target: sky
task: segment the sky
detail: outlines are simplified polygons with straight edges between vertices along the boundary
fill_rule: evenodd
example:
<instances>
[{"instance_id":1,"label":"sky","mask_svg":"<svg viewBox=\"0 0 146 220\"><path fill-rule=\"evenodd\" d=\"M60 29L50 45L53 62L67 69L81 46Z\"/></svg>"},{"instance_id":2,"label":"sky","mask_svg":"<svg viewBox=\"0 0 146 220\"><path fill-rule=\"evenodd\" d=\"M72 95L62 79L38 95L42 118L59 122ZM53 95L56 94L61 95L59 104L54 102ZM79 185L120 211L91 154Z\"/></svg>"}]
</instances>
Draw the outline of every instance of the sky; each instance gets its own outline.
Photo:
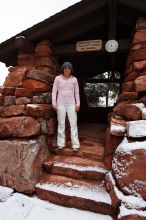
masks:
<instances>
[{"instance_id":1,"label":"sky","mask_svg":"<svg viewBox=\"0 0 146 220\"><path fill-rule=\"evenodd\" d=\"M81 0L0 0L0 6L1 4L0 13L0 43L14 36L24 30L44 20L62 10L80 1ZM0 86L2 85L6 76L8 72L4 64L0 63Z\"/></svg>"}]
</instances>

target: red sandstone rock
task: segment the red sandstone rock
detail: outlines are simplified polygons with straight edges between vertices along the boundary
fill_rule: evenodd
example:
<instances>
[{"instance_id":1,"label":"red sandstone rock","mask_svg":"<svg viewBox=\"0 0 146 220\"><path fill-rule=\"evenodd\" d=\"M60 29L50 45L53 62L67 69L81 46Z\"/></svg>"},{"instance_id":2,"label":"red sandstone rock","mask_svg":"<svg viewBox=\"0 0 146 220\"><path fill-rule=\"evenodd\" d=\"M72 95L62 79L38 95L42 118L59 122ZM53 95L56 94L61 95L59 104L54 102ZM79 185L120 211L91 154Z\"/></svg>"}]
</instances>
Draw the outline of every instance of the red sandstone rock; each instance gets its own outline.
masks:
<instances>
[{"instance_id":1,"label":"red sandstone rock","mask_svg":"<svg viewBox=\"0 0 146 220\"><path fill-rule=\"evenodd\" d=\"M40 66L36 68L38 69L38 70L45 74L46 73L50 73L52 75L56 75L60 73L55 72L53 69L53 68L45 66Z\"/></svg>"},{"instance_id":2,"label":"red sandstone rock","mask_svg":"<svg viewBox=\"0 0 146 220\"><path fill-rule=\"evenodd\" d=\"M40 131L40 125L34 118L22 116L23 117L18 117L4 118L0 118L0 136L1 138L8 137L28 137L36 135L38 135Z\"/></svg>"},{"instance_id":3,"label":"red sandstone rock","mask_svg":"<svg viewBox=\"0 0 146 220\"><path fill-rule=\"evenodd\" d=\"M139 17L136 23L136 30L141 29L145 29L146 27L146 22L145 18L141 17Z\"/></svg>"},{"instance_id":4,"label":"red sandstone rock","mask_svg":"<svg viewBox=\"0 0 146 220\"><path fill-rule=\"evenodd\" d=\"M1 95L0 96L0 106L4 105L4 102L5 96Z\"/></svg>"},{"instance_id":5,"label":"red sandstone rock","mask_svg":"<svg viewBox=\"0 0 146 220\"><path fill-rule=\"evenodd\" d=\"M52 139L52 135L56 134L57 128L57 123L56 118L45 119L43 118L39 118L36 120L38 120L41 126L41 132L42 134L46 134L47 136L51 135L50 139L51 137Z\"/></svg>"},{"instance_id":6,"label":"red sandstone rock","mask_svg":"<svg viewBox=\"0 0 146 220\"><path fill-rule=\"evenodd\" d=\"M135 82L135 88L137 92L144 91L146 91L146 74L145 76L141 76L136 79Z\"/></svg>"},{"instance_id":7,"label":"red sandstone rock","mask_svg":"<svg viewBox=\"0 0 146 220\"><path fill-rule=\"evenodd\" d=\"M146 49L139 49L141 50L136 50L132 52L131 57L131 58L133 62L136 61L146 60ZM146 32L145 35L146 37Z\"/></svg>"},{"instance_id":8,"label":"red sandstone rock","mask_svg":"<svg viewBox=\"0 0 146 220\"><path fill-rule=\"evenodd\" d=\"M31 89L20 88L16 88L15 95L15 96L20 97L32 97L33 95L32 91L31 90Z\"/></svg>"},{"instance_id":9,"label":"red sandstone rock","mask_svg":"<svg viewBox=\"0 0 146 220\"><path fill-rule=\"evenodd\" d=\"M113 154L108 154L108 155L104 157L104 164L105 164L107 168L111 170L112 168L112 164Z\"/></svg>"},{"instance_id":10,"label":"red sandstone rock","mask_svg":"<svg viewBox=\"0 0 146 220\"><path fill-rule=\"evenodd\" d=\"M10 72L6 78L4 84L4 86L9 87L18 87L22 86L24 80L27 72L27 68L25 68L21 67L23 68L19 68L15 69L14 67L14 71Z\"/></svg>"},{"instance_id":11,"label":"red sandstone rock","mask_svg":"<svg viewBox=\"0 0 146 220\"><path fill-rule=\"evenodd\" d=\"M105 180L106 188L110 195L112 201L112 205L114 208L118 208L120 204L120 202L121 202L116 193L114 187L113 183L110 178L108 174L105 175Z\"/></svg>"},{"instance_id":12,"label":"red sandstone rock","mask_svg":"<svg viewBox=\"0 0 146 220\"><path fill-rule=\"evenodd\" d=\"M117 147L121 142L123 138L124 137L120 137L112 135L111 136L110 130L111 129L107 128L106 133L106 141L105 150L105 154L106 156L114 153L114 152Z\"/></svg>"},{"instance_id":13,"label":"red sandstone rock","mask_svg":"<svg viewBox=\"0 0 146 220\"><path fill-rule=\"evenodd\" d=\"M133 62L133 70L141 70L145 68L146 66L146 60L142 60L144 61Z\"/></svg>"},{"instance_id":14,"label":"red sandstone rock","mask_svg":"<svg viewBox=\"0 0 146 220\"><path fill-rule=\"evenodd\" d=\"M50 119L50 118L55 116L56 114L54 110L53 109L52 105L46 104L29 104L26 106L26 110L27 114L33 117L44 117L48 119Z\"/></svg>"},{"instance_id":15,"label":"red sandstone rock","mask_svg":"<svg viewBox=\"0 0 146 220\"><path fill-rule=\"evenodd\" d=\"M112 135L119 136L124 136L124 135L126 131L126 121L123 119L118 119L113 116L111 118L110 128L110 132Z\"/></svg>"},{"instance_id":16,"label":"red sandstone rock","mask_svg":"<svg viewBox=\"0 0 146 220\"><path fill-rule=\"evenodd\" d=\"M138 93L136 92L123 92L119 95L118 100L118 102L125 100L134 100L138 98Z\"/></svg>"},{"instance_id":17,"label":"red sandstone rock","mask_svg":"<svg viewBox=\"0 0 146 220\"><path fill-rule=\"evenodd\" d=\"M50 92L43 92L45 93L41 93L37 94L39 93L34 93L33 99L33 103L36 104L42 103L43 105L43 103L46 104L52 104L52 93Z\"/></svg>"},{"instance_id":18,"label":"red sandstone rock","mask_svg":"<svg viewBox=\"0 0 146 220\"><path fill-rule=\"evenodd\" d=\"M125 194L129 195L133 195L137 196L138 193L142 198L146 199L146 174L145 176L146 170L146 152L145 148L146 142L134 142L132 143L128 143L130 144L124 143L120 144L115 153L113 157L113 164L112 166L114 174L120 188Z\"/></svg>"},{"instance_id":19,"label":"red sandstone rock","mask_svg":"<svg viewBox=\"0 0 146 220\"><path fill-rule=\"evenodd\" d=\"M1 185L10 187L17 190L17 191L22 192L31 193L35 191L35 184L37 183L38 179L38 178L42 172L42 164L46 159L48 156L48 149L45 136L39 136L38 138L34 139L26 139L0 140L0 179Z\"/></svg>"},{"instance_id":20,"label":"red sandstone rock","mask_svg":"<svg viewBox=\"0 0 146 220\"><path fill-rule=\"evenodd\" d=\"M83 157L89 159L91 159L97 161L102 161L104 157L104 147L100 144L95 142L89 141L85 141L87 142L81 142L80 150L76 153L71 149L71 145L70 148L67 147L62 150L63 151L58 151L58 150L54 148L55 149L52 149L53 152L59 155L72 156L77 155L75 156Z\"/></svg>"},{"instance_id":21,"label":"red sandstone rock","mask_svg":"<svg viewBox=\"0 0 146 220\"><path fill-rule=\"evenodd\" d=\"M52 47L50 42L47 40L45 40L39 43L37 43L37 45L35 49L35 54L41 56L47 56L52 54L52 48L50 47Z\"/></svg>"},{"instance_id":22,"label":"red sandstone rock","mask_svg":"<svg viewBox=\"0 0 146 220\"><path fill-rule=\"evenodd\" d=\"M45 73L44 73L39 70L35 70L31 71L27 73L27 77L33 79L41 81L46 83L50 85L51 84L54 82L55 76L50 74L49 72Z\"/></svg>"},{"instance_id":23,"label":"red sandstone rock","mask_svg":"<svg viewBox=\"0 0 146 220\"><path fill-rule=\"evenodd\" d=\"M132 66L133 65L129 63L128 65L127 63L127 66L124 73L125 76L129 75L132 71L133 70ZM128 63L128 61L126 62Z\"/></svg>"},{"instance_id":24,"label":"red sandstone rock","mask_svg":"<svg viewBox=\"0 0 146 220\"><path fill-rule=\"evenodd\" d=\"M46 119L47 130L47 134L49 135L53 135L57 133L57 122L56 118L53 117L49 119Z\"/></svg>"},{"instance_id":25,"label":"red sandstone rock","mask_svg":"<svg viewBox=\"0 0 146 220\"><path fill-rule=\"evenodd\" d=\"M113 110L116 115L119 115L124 117L128 120L141 120L142 118L142 113L140 109L136 106L131 104L127 104L121 103L117 105L116 105Z\"/></svg>"},{"instance_id":26,"label":"red sandstone rock","mask_svg":"<svg viewBox=\"0 0 146 220\"><path fill-rule=\"evenodd\" d=\"M135 33L133 43L141 42L139 43L144 42L145 42L146 36L146 30L144 29L140 30L135 32L137 33Z\"/></svg>"},{"instance_id":27,"label":"red sandstone rock","mask_svg":"<svg viewBox=\"0 0 146 220\"><path fill-rule=\"evenodd\" d=\"M129 81L122 84L122 92L131 92L135 91L134 84L134 82L133 81Z\"/></svg>"},{"instance_id":28,"label":"red sandstone rock","mask_svg":"<svg viewBox=\"0 0 146 220\"><path fill-rule=\"evenodd\" d=\"M22 53L24 54L19 54L18 57L18 66L33 66L34 64L34 56L29 54L26 54Z\"/></svg>"},{"instance_id":29,"label":"red sandstone rock","mask_svg":"<svg viewBox=\"0 0 146 220\"><path fill-rule=\"evenodd\" d=\"M53 156L53 155L48 157L47 161L43 162L45 163L43 164L46 170L46 171L50 172L54 174L57 174L79 179L81 178L97 180L102 180L107 170L105 166L102 162L97 162L87 159L79 157L73 156L65 157L67 156L57 156L59 155Z\"/></svg>"},{"instance_id":30,"label":"red sandstone rock","mask_svg":"<svg viewBox=\"0 0 146 220\"><path fill-rule=\"evenodd\" d=\"M17 105L11 105L13 106L4 107L0 109L0 117L6 117L15 116L22 115L26 115L25 108L25 106L23 105L15 106Z\"/></svg>"},{"instance_id":31,"label":"red sandstone rock","mask_svg":"<svg viewBox=\"0 0 146 220\"><path fill-rule=\"evenodd\" d=\"M16 101L16 97L14 96L5 96L4 101L4 106L8 106L15 105Z\"/></svg>"},{"instance_id":32,"label":"red sandstone rock","mask_svg":"<svg viewBox=\"0 0 146 220\"><path fill-rule=\"evenodd\" d=\"M47 174L48 175L44 175L40 180L40 183L36 185L36 192L38 197L42 199L47 200L51 202L69 207L79 208L85 210L96 212L102 214L114 216L115 214L115 210L109 203L108 205L108 200L102 201L98 197L99 192L103 194L104 199L108 197L109 199L109 196L104 187L101 183L99 183L96 181L86 181L74 179L57 175L53 175ZM78 189L86 189L86 197L82 197L82 194L78 195ZM94 191L94 195L97 195L96 197L97 199L96 200L91 198L92 197L88 197L89 193L93 193ZM66 193L62 189L62 187L65 191L65 188L74 192L72 195ZM57 186L58 190L59 191L53 191L53 186ZM48 189L43 188L43 184L46 184L46 188L48 185Z\"/></svg>"},{"instance_id":33,"label":"red sandstone rock","mask_svg":"<svg viewBox=\"0 0 146 220\"><path fill-rule=\"evenodd\" d=\"M47 66L53 68L55 67L55 65L51 56L50 57L46 56L35 56L35 65L36 67L43 66Z\"/></svg>"},{"instance_id":34,"label":"red sandstone rock","mask_svg":"<svg viewBox=\"0 0 146 220\"><path fill-rule=\"evenodd\" d=\"M32 99L27 97L18 97L20 98L16 98L16 105L22 105L31 103Z\"/></svg>"},{"instance_id":35,"label":"red sandstone rock","mask_svg":"<svg viewBox=\"0 0 146 220\"><path fill-rule=\"evenodd\" d=\"M15 93L15 87L7 87L4 86L0 87L0 93L3 95L14 95Z\"/></svg>"},{"instance_id":36,"label":"red sandstone rock","mask_svg":"<svg viewBox=\"0 0 146 220\"><path fill-rule=\"evenodd\" d=\"M135 80L138 76L139 78L140 72L138 71L132 71L131 73L126 76L124 80L125 82Z\"/></svg>"},{"instance_id":37,"label":"red sandstone rock","mask_svg":"<svg viewBox=\"0 0 146 220\"><path fill-rule=\"evenodd\" d=\"M50 90L50 86L47 84L43 82L37 81L39 80L30 79L26 79L23 83L23 87L29 89L33 92L46 92Z\"/></svg>"},{"instance_id":38,"label":"red sandstone rock","mask_svg":"<svg viewBox=\"0 0 146 220\"><path fill-rule=\"evenodd\" d=\"M146 220L146 217L138 215L134 214L136 215L132 214L134 215L130 214L132 215L127 215L123 217L119 217L118 220Z\"/></svg>"}]
</instances>

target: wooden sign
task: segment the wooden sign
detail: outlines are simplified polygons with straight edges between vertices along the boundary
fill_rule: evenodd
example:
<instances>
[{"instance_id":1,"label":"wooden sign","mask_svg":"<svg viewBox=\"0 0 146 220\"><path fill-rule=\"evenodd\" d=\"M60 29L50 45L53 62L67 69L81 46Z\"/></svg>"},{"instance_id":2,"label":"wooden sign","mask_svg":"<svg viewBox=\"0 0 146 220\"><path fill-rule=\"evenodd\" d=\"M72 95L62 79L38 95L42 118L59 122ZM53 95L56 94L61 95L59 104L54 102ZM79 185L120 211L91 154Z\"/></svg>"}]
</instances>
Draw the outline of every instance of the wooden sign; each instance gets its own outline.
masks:
<instances>
[{"instance_id":1,"label":"wooden sign","mask_svg":"<svg viewBox=\"0 0 146 220\"><path fill-rule=\"evenodd\" d=\"M102 49L102 40L89 40L87 41L78 41L76 44L76 51L79 52L95 51L98 51Z\"/></svg>"}]
</instances>

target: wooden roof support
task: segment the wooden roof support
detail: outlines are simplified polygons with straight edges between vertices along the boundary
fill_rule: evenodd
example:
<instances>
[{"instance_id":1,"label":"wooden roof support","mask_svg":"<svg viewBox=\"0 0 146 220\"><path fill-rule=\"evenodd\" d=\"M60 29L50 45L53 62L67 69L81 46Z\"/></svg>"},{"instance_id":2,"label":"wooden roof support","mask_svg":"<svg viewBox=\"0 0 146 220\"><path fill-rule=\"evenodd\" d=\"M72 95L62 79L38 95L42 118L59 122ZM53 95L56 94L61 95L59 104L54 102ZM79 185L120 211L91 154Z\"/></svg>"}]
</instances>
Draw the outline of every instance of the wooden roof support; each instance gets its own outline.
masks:
<instances>
[{"instance_id":1,"label":"wooden roof support","mask_svg":"<svg viewBox=\"0 0 146 220\"><path fill-rule=\"evenodd\" d=\"M140 11L145 13L146 11L146 1L144 0L138 0L140 1L134 0L131 1L127 0L118 0L120 4L125 5L127 8L127 6L136 10L136 11Z\"/></svg>"},{"instance_id":2,"label":"wooden roof support","mask_svg":"<svg viewBox=\"0 0 146 220\"><path fill-rule=\"evenodd\" d=\"M109 29L108 38L111 39L116 39L116 32L117 16L117 0L108 0L108 15L109 25Z\"/></svg>"},{"instance_id":3,"label":"wooden roof support","mask_svg":"<svg viewBox=\"0 0 146 220\"><path fill-rule=\"evenodd\" d=\"M71 38L73 38L82 34L86 33L91 30L96 28L98 31L98 28L107 22L107 19L105 15L103 14L98 17L97 18L97 19L90 20L90 19L85 21L87 22L82 23L82 26L78 25L73 25L72 27L68 28L69 29L65 32L61 33L60 34L55 36L54 38L53 36L53 42L55 43L57 40L57 44L58 44Z\"/></svg>"},{"instance_id":4,"label":"wooden roof support","mask_svg":"<svg viewBox=\"0 0 146 220\"><path fill-rule=\"evenodd\" d=\"M86 52L80 52L80 53L76 51L76 44L59 45L54 46L54 52L53 52L55 56L66 56L83 55L92 53L97 54L104 54L108 52L105 52L104 45L105 45L105 41L103 41L103 45L102 50L98 51ZM130 41L131 43L130 39L121 39L123 40L118 40L119 44L119 48L117 52L118 53L124 52L129 50L130 46Z\"/></svg>"},{"instance_id":5,"label":"wooden roof support","mask_svg":"<svg viewBox=\"0 0 146 220\"><path fill-rule=\"evenodd\" d=\"M117 16L117 0L108 0L108 10L109 24L108 37L109 41L111 39L115 39L116 41L116 32ZM116 55L115 53L111 53L110 56L110 62L111 68L112 74L116 68Z\"/></svg>"}]
</instances>

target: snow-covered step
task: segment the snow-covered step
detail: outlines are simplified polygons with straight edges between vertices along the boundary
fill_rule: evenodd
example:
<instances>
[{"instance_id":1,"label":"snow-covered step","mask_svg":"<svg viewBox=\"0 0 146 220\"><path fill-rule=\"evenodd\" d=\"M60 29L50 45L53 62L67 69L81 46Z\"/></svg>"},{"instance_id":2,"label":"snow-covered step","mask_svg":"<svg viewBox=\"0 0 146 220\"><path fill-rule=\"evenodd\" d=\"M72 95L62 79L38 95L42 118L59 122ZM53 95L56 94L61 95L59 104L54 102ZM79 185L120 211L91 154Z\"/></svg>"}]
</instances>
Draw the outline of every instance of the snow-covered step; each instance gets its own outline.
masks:
<instances>
[{"instance_id":1,"label":"snow-covered step","mask_svg":"<svg viewBox=\"0 0 146 220\"><path fill-rule=\"evenodd\" d=\"M102 161L104 157L104 148L103 144L91 141L86 140L86 142L81 142L81 145L79 151L77 153L73 152L74 151L70 148L72 147L66 147L62 150L59 150L55 148L53 150L54 153L60 155L70 156L74 156L74 155L76 156L85 158L90 159L97 161Z\"/></svg>"},{"instance_id":2,"label":"snow-covered step","mask_svg":"<svg viewBox=\"0 0 146 220\"><path fill-rule=\"evenodd\" d=\"M52 173L57 174L63 175L74 178L85 178L90 179L99 180L103 179L107 170L103 162L98 162L83 158L74 156L70 156L54 155L50 155L48 159L44 163L45 170Z\"/></svg>"},{"instance_id":3,"label":"snow-covered step","mask_svg":"<svg viewBox=\"0 0 146 220\"><path fill-rule=\"evenodd\" d=\"M58 175L48 174L44 174L40 181L36 186L36 193L38 197L42 199L47 200L50 202L60 205L77 208L102 214L114 216L115 212L114 208L111 205L111 200L110 196L106 191L103 182L99 181L87 180L86 181L75 179L70 178Z\"/></svg>"}]
</instances>

